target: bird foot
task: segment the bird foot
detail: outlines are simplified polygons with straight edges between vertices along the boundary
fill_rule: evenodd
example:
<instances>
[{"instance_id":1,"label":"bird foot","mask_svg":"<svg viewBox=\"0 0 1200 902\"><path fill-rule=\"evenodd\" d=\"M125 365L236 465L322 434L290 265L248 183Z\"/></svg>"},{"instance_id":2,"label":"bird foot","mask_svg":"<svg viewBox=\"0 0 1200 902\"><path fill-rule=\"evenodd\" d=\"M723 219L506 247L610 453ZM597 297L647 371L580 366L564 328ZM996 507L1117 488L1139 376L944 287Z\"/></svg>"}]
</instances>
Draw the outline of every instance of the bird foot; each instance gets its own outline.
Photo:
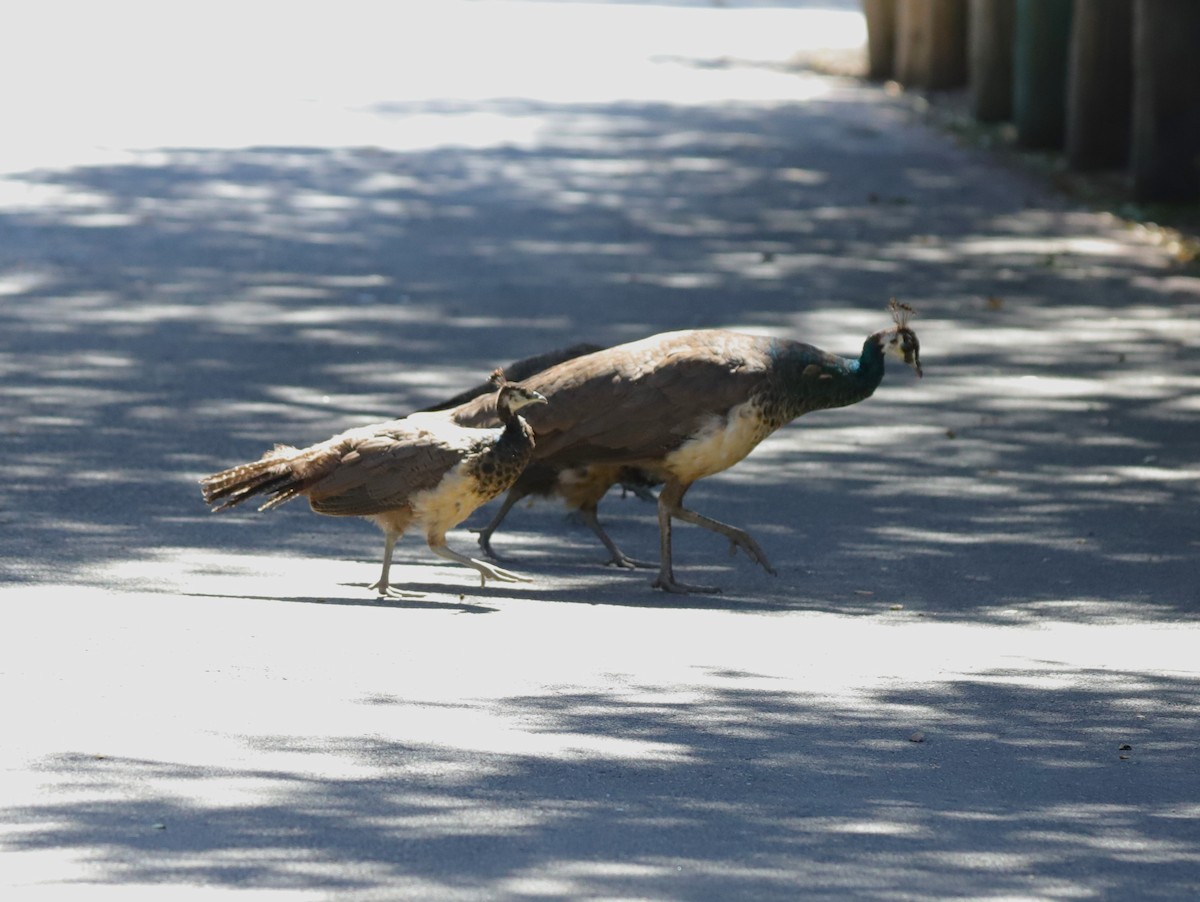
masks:
<instances>
[{"instance_id":1,"label":"bird foot","mask_svg":"<svg viewBox=\"0 0 1200 902\"><path fill-rule=\"evenodd\" d=\"M387 583L380 581L367 587L368 589L377 591L380 598L394 598L398 599L409 598L422 598L427 597L425 593L404 590L394 587Z\"/></svg>"},{"instance_id":2,"label":"bird foot","mask_svg":"<svg viewBox=\"0 0 1200 902\"><path fill-rule=\"evenodd\" d=\"M672 594L722 594L722 588L713 586L696 586L676 582L673 577L665 577L661 575L651 584L653 588L659 589Z\"/></svg>"},{"instance_id":3,"label":"bird foot","mask_svg":"<svg viewBox=\"0 0 1200 902\"><path fill-rule=\"evenodd\" d=\"M652 562L643 561L631 558L621 553L614 553L608 560L604 562L604 566L610 566L628 570L639 569L653 569L658 565Z\"/></svg>"},{"instance_id":4,"label":"bird foot","mask_svg":"<svg viewBox=\"0 0 1200 902\"><path fill-rule=\"evenodd\" d=\"M740 547L752 560L760 565L772 576L777 576L778 574L757 542L747 534L743 533L739 535L730 537L731 542L730 557L736 556L737 551Z\"/></svg>"},{"instance_id":5,"label":"bird foot","mask_svg":"<svg viewBox=\"0 0 1200 902\"><path fill-rule=\"evenodd\" d=\"M473 560L470 566L474 567L480 574L481 582L481 587L486 586L487 579L493 579L500 582L533 582L533 579L478 560Z\"/></svg>"}]
</instances>

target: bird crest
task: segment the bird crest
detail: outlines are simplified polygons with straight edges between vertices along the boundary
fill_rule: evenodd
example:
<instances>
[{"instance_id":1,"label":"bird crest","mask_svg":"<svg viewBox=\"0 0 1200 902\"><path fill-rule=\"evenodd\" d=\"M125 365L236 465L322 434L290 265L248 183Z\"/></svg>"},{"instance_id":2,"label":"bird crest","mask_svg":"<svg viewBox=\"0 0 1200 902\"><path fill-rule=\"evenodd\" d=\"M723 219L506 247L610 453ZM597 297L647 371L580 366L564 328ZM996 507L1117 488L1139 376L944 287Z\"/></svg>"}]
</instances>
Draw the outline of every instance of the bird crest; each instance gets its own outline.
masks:
<instances>
[{"instance_id":1,"label":"bird crest","mask_svg":"<svg viewBox=\"0 0 1200 902\"><path fill-rule=\"evenodd\" d=\"M507 381L503 367L498 367L493 370L489 377L489 382L494 388L498 389L504 386L507 382Z\"/></svg>"},{"instance_id":2,"label":"bird crest","mask_svg":"<svg viewBox=\"0 0 1200 902\"><path fill-rule=\"evenodd\" d=\"M907 328L908 322L911 317L916 315L916 311L909 305L892 298L888 304L888 308L897 326L901 328Z\"/></svg>"},{"instance_id":3,"label":"bird crest","mask_svg":"<svg viewBox=\"0 0 1200 902\"><path fill-rule=\"evenodd\" d=\"M919 378L923 375L919 353L919 341L916 335L908 325L909 319L917 313L911 306L892 298L888 306L895 323L895 328L889 332L891 338L886 340L889 347L900 354L907 365L911 366Z\"/></svg>"}]
</instances>

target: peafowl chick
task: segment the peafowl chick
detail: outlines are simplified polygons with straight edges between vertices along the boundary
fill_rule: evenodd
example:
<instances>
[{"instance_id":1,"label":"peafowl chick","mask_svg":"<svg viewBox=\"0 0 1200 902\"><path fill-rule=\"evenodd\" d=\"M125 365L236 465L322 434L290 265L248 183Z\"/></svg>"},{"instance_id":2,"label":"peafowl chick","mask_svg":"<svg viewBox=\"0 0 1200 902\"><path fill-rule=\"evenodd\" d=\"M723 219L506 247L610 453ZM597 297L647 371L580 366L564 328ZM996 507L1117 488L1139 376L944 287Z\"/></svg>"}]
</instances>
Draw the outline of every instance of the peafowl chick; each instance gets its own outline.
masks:
<instances>
[{"instance_id":1,"label":"peafowl chick","mask_svg":"<svg viewBox=\"0 0 1200 902\"><path fill-rule=\"evenodd\" d=\"M523 384L545 396L551 403L529 415L539 439L531 465L549 464L560 470L580 466L632 466L664 482L657 502L660 537L659 572L653 586L668 592L719 591L711 587L685 585L674 578L672 555L672 522L681 520L721 534L771 574L775 572L762 548L748 533L682 506L685 495L694 482L735 465L776 429L806 413L850 405L870 397L883 379L886 357L893 356L922 374L917 334L907 325L912 308L892 301L893 326L868 335L857 358L842 357L796 341L716 329L669 332L569 360L527 379ZM468 425L491 422L496 414L492 398L477 398L451 411L457 423Z\"/></svg>"},{"instance_id":2,"label":"peafowl chick","mask_svg":"<svg viewBox=\"0 0 1200 902\"><path fill-rule=\"evenodd\" d=\"M547 400L535 390L507 382L497 369L489 398L500 424L498 428L471 428L459 425L443 415L420 415L352 429L304 449L278 445L257 461L237 466L201 479L203 499L218 512L257 496L269 497L259 510L268 510L299 496L307 497L313 512L335 516L359 516L373 521L384 531L385 543L381 576L371 587L382 595L407 595L390 587L389 574L395 542L413 525L423 529L428 546L436 555L476 570L483 586L489 578L501 581L529 581L524 577L449 549L444 535L480 506L506 491L526 467L535 445L534 433L519 411Z\"/></svg>"}]
</instances>

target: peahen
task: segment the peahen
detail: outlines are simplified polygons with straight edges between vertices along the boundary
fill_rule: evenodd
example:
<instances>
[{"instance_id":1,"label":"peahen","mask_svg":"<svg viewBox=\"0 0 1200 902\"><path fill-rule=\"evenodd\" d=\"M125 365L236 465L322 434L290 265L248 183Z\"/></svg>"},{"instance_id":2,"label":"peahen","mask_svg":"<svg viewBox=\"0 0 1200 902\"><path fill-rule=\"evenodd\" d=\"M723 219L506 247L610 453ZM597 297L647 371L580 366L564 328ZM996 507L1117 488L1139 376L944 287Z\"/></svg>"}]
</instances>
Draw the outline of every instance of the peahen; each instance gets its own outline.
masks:
<instances>
[{"instance_id":1,"label":"peahen","mask_svg":"<svg viewBox=\"0 0 1200 902\"><path fill-rule=\"evenodd\" d=\"M574 358L528 378L523 384L545 396L550 403L528 415L538 437L531 466L548 464L559 470L582 466L630 466L664 482L657 503L660 534L659 572L653 586L669 592L716 591L710 587L689 586L675 580L672 561L672 520L691 523L721 534L769 572L775 572L761 546L746 532L683 507L684 494L698 480L734 466L777 428L809 412L851 405L870 397L883 379L886 357L893 356L922 374L917 336L907 323L913 309L893 301L889 307L895 324L868 336L857 358L841 357L797 341L712 329L670 332ZM495 401L481 396L450 411L457 423L475 426L495 420Z\"/></svg>"}]
</instances>

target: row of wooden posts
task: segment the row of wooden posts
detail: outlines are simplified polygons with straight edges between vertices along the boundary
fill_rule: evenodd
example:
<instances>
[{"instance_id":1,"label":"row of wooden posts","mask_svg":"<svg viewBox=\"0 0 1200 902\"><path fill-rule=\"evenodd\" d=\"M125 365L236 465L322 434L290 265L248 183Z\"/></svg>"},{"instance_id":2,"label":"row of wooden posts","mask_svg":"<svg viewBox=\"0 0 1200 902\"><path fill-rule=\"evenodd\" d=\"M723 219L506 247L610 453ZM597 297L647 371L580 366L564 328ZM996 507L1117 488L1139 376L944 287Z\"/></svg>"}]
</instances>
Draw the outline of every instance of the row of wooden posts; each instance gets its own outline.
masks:
<instances>
[{"instance_id":1,"label":"row of wooden posts","mask_svg":"<svg viewBox=\"0 0 1200 902\"><path fill-rule=\"evenodd\" d=\"M973 116L981 122L1012 122L1020 147L1062 151L1071 169L1127 169L1135 199L1144 202L1188 202L1200 200L1200 0L862 0L868 28L868 66L871 79L893 79L908 88L931 90L967 87Z\"/></svg>"}]
</instances>

